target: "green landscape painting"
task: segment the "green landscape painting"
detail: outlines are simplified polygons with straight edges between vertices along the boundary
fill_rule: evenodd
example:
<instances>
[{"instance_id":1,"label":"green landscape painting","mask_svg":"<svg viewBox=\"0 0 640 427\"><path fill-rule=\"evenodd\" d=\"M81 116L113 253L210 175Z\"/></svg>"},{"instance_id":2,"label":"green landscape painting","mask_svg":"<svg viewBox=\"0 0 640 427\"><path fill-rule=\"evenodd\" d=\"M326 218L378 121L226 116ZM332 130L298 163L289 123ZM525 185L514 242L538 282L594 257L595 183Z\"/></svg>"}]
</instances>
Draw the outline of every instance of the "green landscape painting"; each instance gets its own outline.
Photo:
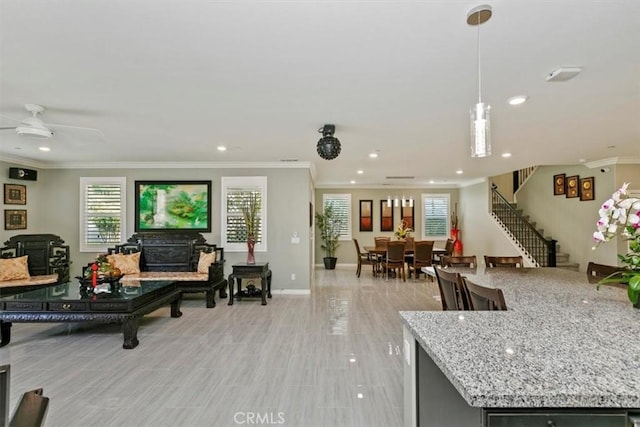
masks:
<instances>
[{"instance_id":1,"label":"green landscape painting","mask_svg":"<svg viewBox=\"0 0 640 427\"><path fill-rule=\"evenodd\" d=\"M155 230L180 230L211 231L211 181L136 181L136 231Z\"/></svg>"}]
</instances>

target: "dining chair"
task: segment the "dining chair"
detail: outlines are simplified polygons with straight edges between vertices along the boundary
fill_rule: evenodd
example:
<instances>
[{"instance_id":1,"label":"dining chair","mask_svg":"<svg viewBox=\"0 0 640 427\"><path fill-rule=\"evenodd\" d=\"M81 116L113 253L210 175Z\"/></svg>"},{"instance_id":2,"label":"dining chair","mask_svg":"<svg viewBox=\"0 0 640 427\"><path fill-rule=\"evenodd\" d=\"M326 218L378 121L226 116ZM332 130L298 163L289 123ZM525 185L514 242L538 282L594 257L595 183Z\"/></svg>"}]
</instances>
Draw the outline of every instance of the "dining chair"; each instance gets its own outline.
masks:
<instances>
[{"instance_id":1,"label":"dining chair","mask_svg":"<svg viewBox=\"0 0 640 427\"><path fill-rule=\"evenodd\" d=\"M390 237L389 237L377 236L379 237L374 237L374 240L376 249L381 248L386 248L387 243L390 241Z\"/></svg>"},{"instance_id":2,"label":"dining chair","mask_svg":"<svg viewBox=\"0 0 640 427\"><path fill-rule=\"evenodd\" d=\"M415 241L414 244L413 256L407 264L409 278L411 278L413 273L414 282L418 279L421 272L421 267L428 267L432 266L432 253L434 242L432 241Z\"/></svg>"},{"instance_id":3,"label":"dining chair","mask_svg":"<svg viewBox=\"0 0 640 427\"><path fill-rule=\"evenodd\" d=\"M354 238L353 240L357 253L357 258L358 264L356 273L357 277L360 277L362 265L372 265L372 270L374 277L377 275L376 267L378 262L369 252L362 252L359 245L358 240Z\"/></svg>"},{"instance_id":4,"label":"dining chair","mask_svg":"<svg viewBox=\"0 0 640 427\"><path fill-rule=\"evenodd\" d=\"M615 273L619 272L624 271L624 268L619 266L614 266L599 264L593 262L589 262L587 268L587 273L588 279L590 283L599 283L603 279L607 278ZM626 287L626 283L613 282L608 283L604 283L602 284L611 285L622 286Z\"/></svg>"},{"instance_id":5,"label":"dining chair","mask_svg":"<svg viewBox=\"0 0 640 427\"><path fill-rule=\"evenodd\" d=\"M468 309L467 300L463 288L461 274L454 272L448 272L437 266L434 268L441 298L442 310L464 310Z\"/></svg>"},{"instance_id":6,"label":"dining chair","mask_svg":"<svg viewBox=\"0 0 640 427\"><path fill-rule=\"evenodd\" d=\"M378 263L378 271L382 273L382 267L386 254L387 245L390 241L390 237L382 236L374 237L375 250L381 251L385 254L379 253L376 255Z\"/></svg>"},{"instance_id":7,"label":"dining chair","mask_svg":"<svg viewBox=\"0 0 640 427\"><path fill-rule=\"evenodd\" d=\"M444 254L440 255L436 255L434 252L433 259L433 263L439 265L441 265L442 257L445 256L451 256L453 252L453 247L454 241L451 239L447 239L444 249Z\"/></svg>"},{"instance_id":8,"label":"dining chair","mask_svg":"<svg viewBox=\"0 0 640 427\"><path fill-rule=\"evenodd\" d=\"M414 250L415 238L410 236L404 239L405 243L405 251L409 252Z\"/></svg>"},{"instance_id":9,"label":"dining chair","mask_svg":"<svg viewBox=\"0 0 640 427\"><path fill-rule=\"evenodd\" d=\"M484 256L486 267L496 267L519 268L524 268L523 257L521 256L488 256L486 255Z\"/></svg>"},{"instance_id":10,"label":"dining chair","mask_svg":"<svg viewBox=\"0 0 640 427\"><path fill-rule=\"evenodd\" d=\"M507 310L506 304L502 290L498 288L493 288L485 287L474 283L464 276L462 280L464 290L467 297L468 297L469 309L476 311L499 310Z\"/></svg>"},{"instance_id":11,"label":"dining chair","mask_svg":"<svg viewBox=\"0 0 640 427\"><path fill-rule=\"evenodd\" d=\"M384 264L386 272L386 280L388 280L389 270L393 269L395 271L400 270L402 276L402 280L406 282L405 269L405 241L390 241L387 245L387 251Z\"/></svg>"},{"instance_id":12,"label":"dining chair","mask_svg":"<svg viewBox=\"0 0 640 427\"><path fill-rule=\"evenodd\" d=\"M442 267L460 267L477 268L477 259L475 255L470 256L443 256L441 261Z\"/></svg>"}]
</instances>

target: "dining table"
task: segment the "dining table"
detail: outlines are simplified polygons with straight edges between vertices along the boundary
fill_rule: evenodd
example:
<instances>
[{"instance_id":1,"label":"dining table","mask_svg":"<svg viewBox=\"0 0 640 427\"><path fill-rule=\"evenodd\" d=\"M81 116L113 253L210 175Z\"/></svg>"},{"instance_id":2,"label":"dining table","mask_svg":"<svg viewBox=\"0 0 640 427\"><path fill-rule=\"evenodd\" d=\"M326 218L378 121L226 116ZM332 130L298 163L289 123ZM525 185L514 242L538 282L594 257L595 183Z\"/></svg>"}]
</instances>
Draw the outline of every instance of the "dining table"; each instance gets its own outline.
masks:
<instances>
[{"instance_id":1,"label":"dining table","mask_svg":"<svg viewBox=\"0 0 640 427\"><path fill-rule=\"evenodd\" d=\"M370 254L375 257L379 260L378 266L374 266L374 276L378 277L382 272L382 258L386 255L387 251L386 247L364 246L363 245L363 249ZM439 257L447 254L446 249L442 248L433 248L432 252L432 256L435 255ZM410 248L405 248L405 255L412 257L414 252L413 246Z\"/></svg>"},{"instance_id":2,"label":"dining table","mask_svg":"<svg viewBox=\"0 0 640 427\"><path fill-rule=\"evenodd\" d=\"M363 249L368 252L372 254L381 255L385 255L387 251L386 247L364 246ZM432 253L434 255L442 256L447 254L446 249L442 248L433 248ZM414 250L413 248L405 249L405 255L413 255Z\"/></svg>"}]
</instances>

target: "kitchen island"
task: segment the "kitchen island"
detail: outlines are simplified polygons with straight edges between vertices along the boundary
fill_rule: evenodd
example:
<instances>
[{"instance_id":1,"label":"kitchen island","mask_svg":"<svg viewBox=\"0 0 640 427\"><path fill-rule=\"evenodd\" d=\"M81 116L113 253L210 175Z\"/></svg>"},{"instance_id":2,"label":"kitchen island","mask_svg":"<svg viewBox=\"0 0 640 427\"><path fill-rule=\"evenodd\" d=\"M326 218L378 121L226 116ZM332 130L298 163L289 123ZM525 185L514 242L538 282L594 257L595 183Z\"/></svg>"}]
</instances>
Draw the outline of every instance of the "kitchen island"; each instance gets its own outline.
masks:
<instances>
[{"instance_id":1,"label":"kitchen island","mask_svg":"<svg viewBox=\"0 0 640 427\"><path fill-rule=\"evenodd\" d=\"M405 373L405 426L564 426L629 426L629 416L640 412L640 311L632 307L623 288L603 285L598 291L585 274L552 268L508 269L480 269L454 269L479 285L502 288L508 308L506 312L465 312L461 311L417 312L400 312L404 328Z\"/></svg>"}]
</instances>

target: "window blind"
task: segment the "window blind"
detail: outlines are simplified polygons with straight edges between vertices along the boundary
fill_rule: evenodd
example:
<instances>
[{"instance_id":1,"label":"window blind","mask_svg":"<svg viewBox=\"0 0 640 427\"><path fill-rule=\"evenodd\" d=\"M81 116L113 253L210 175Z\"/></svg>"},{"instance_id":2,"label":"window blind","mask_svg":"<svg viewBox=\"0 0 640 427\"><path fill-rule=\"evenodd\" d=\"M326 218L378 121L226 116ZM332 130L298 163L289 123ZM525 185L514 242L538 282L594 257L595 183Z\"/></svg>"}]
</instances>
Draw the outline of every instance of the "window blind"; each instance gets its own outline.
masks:
<instances>
[{"instance_id":1,"label":"window blind","mask_svg":"<svg viewBox=\"0 0 640 427\"><path fill-rule=\"evenodd\" d=\"M339 240L351 240L351 194L323 194L323 207L329 204L333 205L333 211L336 217L340 219L340 235Z\"/></svg>"},{"instance_id":2,"label":"window blind","mask_svg":"<svg viewBox=\"0 0 640 427\"><path fill-rule=\"evenodd\" d=\"M232 243L246 243L247 237L245 222L242 210L242 206L248 206L251 195L257 198L258 204L258 214L255 239L256 244L262 243L262 220L261 216L262 210L262 193L259 189L251 190L244 188L228 188L227 193L227 213L226 218L227 242Z\"/></svg>"},{"instance_id":3,"label":"window blind","mask_svg":"<svg viewBox=\"0 0 640 427\"><path fill-rule=\"evenodd\" d=\"M423 219L424 223L424 237L429 238L446 238L449 234L449 210L450 200L449 195L423 195L423 211L424 215Z\"/></svg>"},{"instance_id":4,"label":"window blind","mask_svg":"<svg viewBox=\"0 0 640 427\"><path fill-rule=\"evenodd\" d=\"M102 178L90 177L80 177L80 252L102 251L113 245L121 243L123 239L123 230L125 229L126 207L124 203L125 199L126 178L120 177L106 177Z\"/></svg>"}]
</instances>

